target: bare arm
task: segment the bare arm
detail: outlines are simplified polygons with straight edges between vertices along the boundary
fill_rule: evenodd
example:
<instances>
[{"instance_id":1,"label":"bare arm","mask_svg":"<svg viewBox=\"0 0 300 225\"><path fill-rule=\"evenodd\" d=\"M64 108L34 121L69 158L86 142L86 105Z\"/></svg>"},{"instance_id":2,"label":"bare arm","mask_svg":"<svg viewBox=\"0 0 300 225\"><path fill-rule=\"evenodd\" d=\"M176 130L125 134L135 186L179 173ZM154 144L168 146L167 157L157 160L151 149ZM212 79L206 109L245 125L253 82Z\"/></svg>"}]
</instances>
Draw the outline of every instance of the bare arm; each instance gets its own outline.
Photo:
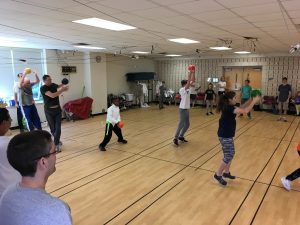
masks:
<instances>
[{"instance_id":1,"label":"bare arm","mask_svg":"<svg viewBox=\"0 0 300 225\"><path fill-rule=\"evenodd\" d=\"M36 84L40 82L40 80L36 72L33 72L35 76L36 79L35 80L33 83Z\"/></svg>"},{"instance_id":2,"label":"bare arm","mask_svg":"<svg viewBox=\"0 0 300 225\"><path fill-rule=\"evenodd\" d=\"M44 94L51 98L53 98L57 97L65 91L69 90L68 89L68 86L64 86L59 89L61 90L56 91L58 92L53 93L49 91L48 91Z\"/></svg>"},{"instance_id":3,"label":"bare arm","mask_svg":"<svg viewBox=\"0 0 300 225\"><path fill-rule=\"evenodd\" d=\"M185 86L185 89L189 89L191 85L191 83L195 81L195 72L189 71L187 83Z\"/></svg>"},{"instance_id":4,"label":"bare arm","mask_svg":"<svg viewBox=\"0 0 300 225\"><path fill-rule=\"evenodd\" d=\"M24 71L23 74L20 80L19 81L19 87L23 87L24 85L24 81L26 74Z\"/></svg>"},{"instance_id":5,"label":"bare arm","mask_svg":"<svg viewBox=\"0 0 300 225\"><path fill-rule=\"evenodd\" d=\"M258 97L254 97L252 100L248 100L250 101L249 105L244 108L239 107L235 108L234 113L237 114L242 114L250 112L254 105L260 101L260 97L256 96Z\"/></svg>"}]
</instances>

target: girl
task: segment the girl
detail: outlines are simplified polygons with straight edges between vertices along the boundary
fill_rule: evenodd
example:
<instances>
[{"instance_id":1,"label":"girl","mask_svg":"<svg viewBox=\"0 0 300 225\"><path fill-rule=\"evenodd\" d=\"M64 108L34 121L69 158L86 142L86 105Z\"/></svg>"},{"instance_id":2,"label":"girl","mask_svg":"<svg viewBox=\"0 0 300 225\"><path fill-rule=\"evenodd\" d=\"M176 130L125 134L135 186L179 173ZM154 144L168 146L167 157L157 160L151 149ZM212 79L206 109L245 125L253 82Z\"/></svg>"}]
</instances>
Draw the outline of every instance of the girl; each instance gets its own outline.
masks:
<instances>
[{"instance_id":1,"label":"girl","mask_svg":"<svg viewBox=\"0 0 300 225\"><path fill-rule=\"evenodd\" d=\"M217 112L222 112L221 117L219 121L218 135L220 143L221 143L224 156L223 160L219 168L214 175L214 179L221 185L226 187L227 183L223 178L234 179L236 178L230 174L230 165L235 153L233 138L235 136L236 124L236 119L235 121L236 114L241 114L250 112L254 105L260 101L260 97L255 97L239 107L235 107L236 103L236 95L234 91L230 91L223 94L219 96L219 102L217 106Z\"/></svg>"},{"instance_id":2,"label":"girl","mask_svg":"<svg viewBox=\"0 0 300 225\"><path fill-rule=\"evenodd\" d=\"M213 115L212 109L213 107L213 102L215 98L216 95L213 89L213 84L211 83L209 83L208 88L205 92L205 95L204 100L206 103L206 111L207 109L206 115L209 115L209 113ZM210 109L210 113L209 111Z\"/></svg>"},{"instance_id":3,"label":"girl","mask_svg":"<svg viewBox=\"0 0 300 225\"><path fill-rule=\"evenodd\" d=\"M294 102L296 110L297 116L299 115L300 111L300 91L298 91L296 97L295 96Z\"/></svg>"}]
</instances>

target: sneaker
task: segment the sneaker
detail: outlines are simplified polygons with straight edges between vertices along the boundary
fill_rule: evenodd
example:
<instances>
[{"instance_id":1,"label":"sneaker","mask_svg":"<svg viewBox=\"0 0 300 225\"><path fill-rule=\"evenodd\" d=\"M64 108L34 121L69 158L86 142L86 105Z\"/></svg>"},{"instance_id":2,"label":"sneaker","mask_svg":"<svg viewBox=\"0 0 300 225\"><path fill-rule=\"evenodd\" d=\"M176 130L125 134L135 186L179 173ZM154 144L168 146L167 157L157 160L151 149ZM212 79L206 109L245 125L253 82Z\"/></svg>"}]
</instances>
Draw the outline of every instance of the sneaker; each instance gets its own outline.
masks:
<instances>
[{"instance_id":1,"label":"sneaker","mask_svg":"<svg viewBox=\"0 0 300 225\"><path fill-rule=\"evenodd\" d=\"M127 142L128 141L124 139L122 140L118 140L119 144L120 143L126 144Z\"/></svg>"},{"instance_id":2,"label":"sneaker","mask_svg":"<svg viewBox=\"0 0 300 225\"><path fill-rule=\"evenodd\" d=\"M207 111L206 115L208 116L209 114Z\"/></svg>"},{"instance_id":3,"label":"sneaker","mask_svg":"<svg viewBox=\"0 0 300 225\"><path fill-rule=\"evenodd\" d=\"M251 119L252 119L251 115L248 115L248 118Z\"/></svg>"},{"instance_id":4,"label":"sneaker","mask_svg":"<svg viewBox=\"0 0 300 225\"><path fill-rule=\"evenodd\" d=\"M212 112L209 113L212 115L214 115L214 113Z\"/></svg>"},{"instance_id":5,"label":"sneaker","mask_svg":"<svg viewBox=\"0 0 300 225\"><path fill-rule=\"evenodd\" d=\"M282 184L287 191L290 191L291 190L290 181L285 178L287 177L282 177L281 180Z\"/></svg>"},{"instance_id":6,"label":"sneaker","mask_svg":"<svg viewBox=\"0 0 300 225\"><path fill-rule=\"evenodd\" d=\"M223 176L224 178L233 179L237 178L229 173L231 172L228 173L225 173L224 171Z\"/></svg>"},{"instance_id":7,"label":"sneaker","mask_svg":"<svg viewBox=\"0 0 300 225\"><path fill-rule=\"evenodd\" d=\"M57 153L60 153L62 150L60 145L56 145L56 147L55 148Z\"/></svg>"},{"instance_id":8,"label":"sneaker","mask_svg":"<svg viewBox=\"0 0 300 225\"><path fill-rule=\"evenodd\" d=\"M62 146L63 144L60 140L59 142L59 146Z\"/></svg>"},{"instance_id":9,"label":"sneaker","mask_svg":"<svg viewBox=\"0 0 300 225\"><path fill-rule=\"evenodd\" d=\"M178 139L183 142L189 142L183 137L179 137Z\"/></svg>"},{"instance_id":10,"label":"sneaker","mask_svg":"<svg viewBox=\"0 0 300 225\"><path fill-rule=\"evenodd\" d=\"M285 122L287 122L287 119L285 118L282 120Z\"/></svg>"},{"instance_id":11,"label":"sneaker","mask_svg":"<svg viewBox=\"0 0 300 225\"><path fill-rule=\"evenodd\" d=\"M281 116L278 120L277 118L277 121L281 121L282 120Z\"/></svg>"},{"instance_id":12,"label":"sneaker","mask_svg":"<svg viewBox=\"0 0 300 225\"><path fill-rule=\"evenodd\" d=\"M226 186L227 184L227 182L221 177L223 176L217 176L217 174L214 174L214 179L222 186Z\"/></svg>"},{"instance_id":13,"label":"sneaker","mask_svg":"<svg viewBox=\"0 0 300 225\"><path fill-rule=\"evenodd\" d=\"M178 146L179 144L178 143L178 139L174 139L173 141L174 145Z\"/></svg>"},{"instance_id":14,"label":"sneaker","mask_svg":"<svg viewBox=\"0 0 300 225\"><path fill-rule=\"evenodd\" d=\"M99 147L100 151L106 151L106 148L104 147L100 144L99 143Z\"/></svg>"}]
</instances>

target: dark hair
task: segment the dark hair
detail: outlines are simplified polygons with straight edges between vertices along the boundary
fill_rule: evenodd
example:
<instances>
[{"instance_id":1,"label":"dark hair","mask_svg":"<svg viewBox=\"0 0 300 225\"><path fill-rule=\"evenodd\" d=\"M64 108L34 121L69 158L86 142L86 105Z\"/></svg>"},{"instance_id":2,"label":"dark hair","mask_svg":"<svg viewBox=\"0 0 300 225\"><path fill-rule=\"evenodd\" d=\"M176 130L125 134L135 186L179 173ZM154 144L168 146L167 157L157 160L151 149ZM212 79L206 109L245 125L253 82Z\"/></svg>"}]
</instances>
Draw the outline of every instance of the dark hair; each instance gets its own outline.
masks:
<instances>
[{"instance_id":1,"label":"dark hair","mask_svg":"<svg viewBox=\"0 0 300 225\"><path fill-rule=\"evenodd\" d=\"M22 74L23 73L18 73L17 76L19 79L20 77Z\"/></svg>"},{"instance_id":2,"label":"dark hair","mask_svg":"<svg viewBox=\"0 0 300 225\"><path fill-rule=\"evenodd\" d=\"M287 82L287 77L283 77L282 80L286 80Z\"/></svg>"},{"instance_id":3,"label":"dark hair","mask_svg":"<svg viewBox=\"0 0 300 225\"><path fill-rule=\"evenodd\" d=\"M118 96L113 96L111 99L112 103L113 102L120 99L119 98Z\"/></svg>"},{"instance_id":4,"label":"dark hair","mask_svg":"<svg viewBox=\"0 0 300 225\"><path fill-rule=\"evenodd\" d=\"M37 163L41 157L46 157L46 155L50 153L52 140L49 132L42 130L35 130L37 131L28 132L19 134L13 137L9 143L7 149L7 156L8 160L12 167L18 171L22 176L34 177L37 169Z\"/></svg>"},{"instance_id":5,"label":"dark hair","mask_svg":"<svg viewBox=\"0 0 300 225\"><path fill-rule=\"evenodd\" d=\"M3 121L8 121L10 117L9 112L6 108L0 108L0 123L1 125Z\"/></svg>"},{"instance_id":6,"label":"dark hair","mask_svg":"<svg viewBox=\"0 0 300 225\"><path fill-rule=\"evenodd\" d=\"M219 99L218 104L216 110L218 113L222 112L230 103L229 104L229 100L234 98L236 94L236 93L232 91L229 91L219 96Z\"/></svg>"},{"instance_id":7,"label":"dark hair","mask_svg":"<svg viewBox=\"0 0 300 225\"><path fill-rule=\"evenodd\" d=\"M44 81L51 76L46 74L42 77L43 81Z\"/></svg>"},{"instance_id":8,"label":"dark hair","mask_svg":"<svg viewBox=\"0 0 300 225\"><path fill-rule=\"evenodd\" d=\"M250 83L250 81L251 80L247 79L244 81Z\"/></svg>"},{"instance_id":9,"label":"dark hair","mask_svg":"<svg viewBox=\"0 0 300 225\"><path fill-rule=\"evenodd\" d=\"M187 84L187 80L182 80L181 83L182 87L186 85Z\"/></svg>"}]
</instances>

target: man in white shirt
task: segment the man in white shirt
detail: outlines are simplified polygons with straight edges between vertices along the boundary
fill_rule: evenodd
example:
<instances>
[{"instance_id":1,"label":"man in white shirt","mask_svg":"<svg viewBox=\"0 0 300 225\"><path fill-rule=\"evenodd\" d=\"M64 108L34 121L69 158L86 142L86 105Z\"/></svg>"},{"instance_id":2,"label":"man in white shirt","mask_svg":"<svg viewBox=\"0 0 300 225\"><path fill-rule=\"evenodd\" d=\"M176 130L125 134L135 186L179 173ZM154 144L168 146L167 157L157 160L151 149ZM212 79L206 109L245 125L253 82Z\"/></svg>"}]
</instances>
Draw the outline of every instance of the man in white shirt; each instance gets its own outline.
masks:
<instances>
[{"instance_id":1,"label":"man in white shirt","mask_svg":"<svg viewBox=\"0 0 300 225\"><path fill-rule=\"evenodd\" d=\"M219 85L218 94L219 96L224 94L226 89L226 82L224 76L222 76L218 84Z\"/></svg>"},{"instance_id":2,"label":"man in white shirt","mask_svg":"<svg viewBox=\"0 0 300 225\"><path fill-rule=\"evenodd\" d=\"M5 136L11 125L11 121L12 121L8 111L6 108L0 108L0 197L6 188L11 185L17 183L21 180L21 176L18 171L15 170L9 163L7 157L7 147L11 137Z\"/></svg>"},{"instance_id":3,"label":"man in white shirt","mask_svg":"<svg viewBox=\"0 0 300 225\"><path fill-rule=\"evenodd\" d=\"M105 131L105 135L103 140L102 143L99 144L99 147L100 151L106 151L106 146L109 142L112 136L112 130L118 137L118 142L121 143L126 144L127 142L124 138L123 140L122 132L119 126L119 123L121 120L120 116L119 101L118 97L113 97L112 100L112 105L108 108L107 113L106 126Z\"/></svg>"},{"instance_id":4,"label":"man in white shirt","mask_svg":"<svg viewBox=\"0 0 300 225\"><path fill-rule=\"evenodd\" d=\"M21 73L20 72L17 76L18 78L18 82L15 82L14 85L14 95L15 105L17 109L17 116L18 124L20 131L20 133L23 133L24 131L23 118L23 114L20 106L19 103L20 94L19 81L21 78L23 74Z\"/></svg>"},{"instance_id":5,"label":"man in white shirt","mask_svg":"<svg viewBox=\"0 0 300 225\"><path fill-rule=\"evenodd\" d=\"M181 97L181 101L179 107L180 120L178 126L173 142L177 147L178 145L178 140L182 141L183 142L187 142L187 141L184 137L185 132L188 130L190 124L189 121L189 116L190 100L190 88L191 84L195 82L195 70L191 70L193 71L189 71L188 78L188 80L182 80L181 83L182 87L179 92Z\"/></svg>"}]
</instances>

